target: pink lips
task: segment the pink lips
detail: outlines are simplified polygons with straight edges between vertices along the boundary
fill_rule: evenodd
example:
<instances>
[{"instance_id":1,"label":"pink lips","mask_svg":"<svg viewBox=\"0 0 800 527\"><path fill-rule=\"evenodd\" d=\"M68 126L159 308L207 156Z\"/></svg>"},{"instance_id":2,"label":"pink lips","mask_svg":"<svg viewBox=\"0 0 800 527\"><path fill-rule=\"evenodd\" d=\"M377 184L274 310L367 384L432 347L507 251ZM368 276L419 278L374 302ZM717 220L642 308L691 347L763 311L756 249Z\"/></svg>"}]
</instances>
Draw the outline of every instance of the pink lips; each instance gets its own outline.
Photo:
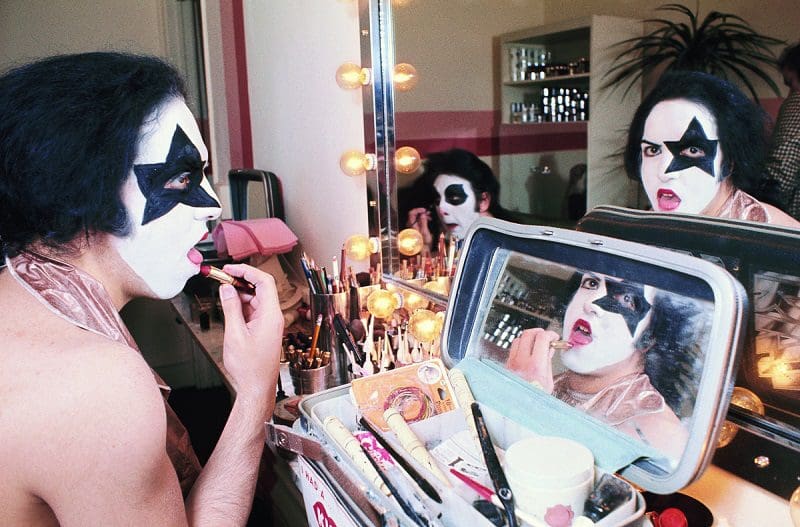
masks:
<instances>
[{"instance_id":1,"label":"pink lips","mask_svg":"<svg viewBox=\"0 0 800 527\"><path fill-rule=\"evenodd\" d=\"M586 321L582 319L578 319L574 324L569 337L569 342L575 346L587 345L592 342L592 334L591 325Z\"/></svg>"},{"instance_id":2,"label":"pink lips","mask_svg":"<svg viewBox=\"0 0 800 527\"><path fill-rule=\"evenodd\" d=\"M680 197L671 190L662 188L657 191L657 200L659 209L665 211L672 211L679 207L681 203Z\"/></svg>"},{"instance_id":3,"label":"pink lips","mask_svg":"<svg viewBox=\"0 0 800 527\"><path fill-rule=\"evenodd\" d=\"M197 249L193 247L187 252L187 257L192 263L196 265L200 265L203 261L203 257L201 253Z\"/></svg>"}]
</instances>

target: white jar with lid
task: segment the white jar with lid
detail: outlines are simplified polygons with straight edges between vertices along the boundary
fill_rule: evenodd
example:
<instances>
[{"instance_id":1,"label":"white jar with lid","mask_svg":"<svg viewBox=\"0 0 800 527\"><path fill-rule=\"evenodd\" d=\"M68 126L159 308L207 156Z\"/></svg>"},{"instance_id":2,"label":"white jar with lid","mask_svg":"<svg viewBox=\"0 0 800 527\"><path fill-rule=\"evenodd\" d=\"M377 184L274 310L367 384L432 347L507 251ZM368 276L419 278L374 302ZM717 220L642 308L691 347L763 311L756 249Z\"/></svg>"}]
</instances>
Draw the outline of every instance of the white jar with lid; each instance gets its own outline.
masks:
<instances>
[{"instance_id":1,"label":"white jar with lid","mask_svg":"<svg viewBox=\"0 0 800 527\"><path fill-rule=\"evenodd\" d=\"M573 440L552 436L536 436L517 441L507 449L505 457L505 470L509 484L514 494L517 507L546 521L548 515L562 515L570 513L575 517L582 515L585 501L593 486L594 480L594 459L590 449Z\"/></svg>"}]
</instances>

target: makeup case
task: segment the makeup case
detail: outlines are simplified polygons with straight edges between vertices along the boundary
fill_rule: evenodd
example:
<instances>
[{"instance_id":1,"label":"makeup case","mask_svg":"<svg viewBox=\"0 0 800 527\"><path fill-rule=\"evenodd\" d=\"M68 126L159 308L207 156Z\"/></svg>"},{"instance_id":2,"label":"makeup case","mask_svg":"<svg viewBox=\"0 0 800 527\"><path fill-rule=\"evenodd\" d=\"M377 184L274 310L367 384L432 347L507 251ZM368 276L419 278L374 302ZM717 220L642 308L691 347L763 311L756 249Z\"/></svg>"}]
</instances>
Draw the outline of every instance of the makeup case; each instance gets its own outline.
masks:
<instances>
[{"instance_id":1,"label":"makeup case","mask_svg":"<svg viewBox=\"0 0 800 527\"><path fill-rule=\"evenodd\" d=\"M471 226L451 289L441 340L441 359L448 368L462 373L483 414L490 437L502 455L511 455L510 447L521 440L543 436L571 440L589 449L594 459L594 481L609 473L629 486L630 500L598 522L598 526L647 525L642 490L665 495L679 490L699 477L711 459L728 406L747 307L745 288L722 267L692 256L628 241L564 229L516 224L484 217ZM658 368L644 370L652 377L650 389L620 398L597 414L597 406L585 410L552 395L511 367L509 359L510 342L525 328L540 327L568 335L561 328L577 298L576 291L595 288L601 282L609 297L624 303L629 300L620 284L642 291L654 313L644 328L652 328L647 354L661 344L661 355L653 361L664 373L656 383ZM308 396L300 404L301 417L292 430L268 424L270 442L299 453L304 482L333 490L335 506L322 490L313 496L305 495L307 511L321 525L421 525L391 498L385 495L360 471L343 448L326 432L325 421L334 415L351 431L358 429L359 416L346 385ZM441 505L418 492L432 525L492 525L466 498L441 483L413 457L405 460L439 491ZM659 411L672 412L682 434L673 438L674 455L643 441L648 433L623 431L615 426L641 409L655 389L665 391ZM430 452L469 428L463 407L409 424ZM639 310L639 321L625 318L629 336L639 334L639 325L648 315ZM557 358L552 363L557 380L569 372ZM391 431L384 439L399 452L404 451ZM514 467L516 478L537 473ZM600 322L591 335L601 343ZM512 466L504 470L511 480ZM526 457L541 457L536 450ZM608 351L622 346L616 341Z\"/></svg>"},{"instance_id":2,"label":"makeup case","mask_svg":"<svg viewBox=\"0 0 800 527\"><path fill-rule=\"evenodd\" d=\"M763 405L761 415L740 406L731 406L729 420L742 428L728 445L715 453L714 463L786 499L790 497L800 479L800 464L797 460L800 453L800 230L761 223L694 215L635 210L613 206L601 206L592 210L578 222L578 230L680 251L716 263L729 271L744 286L751 305L736 384L754 393Z\"/></svg>"}]
</instances>

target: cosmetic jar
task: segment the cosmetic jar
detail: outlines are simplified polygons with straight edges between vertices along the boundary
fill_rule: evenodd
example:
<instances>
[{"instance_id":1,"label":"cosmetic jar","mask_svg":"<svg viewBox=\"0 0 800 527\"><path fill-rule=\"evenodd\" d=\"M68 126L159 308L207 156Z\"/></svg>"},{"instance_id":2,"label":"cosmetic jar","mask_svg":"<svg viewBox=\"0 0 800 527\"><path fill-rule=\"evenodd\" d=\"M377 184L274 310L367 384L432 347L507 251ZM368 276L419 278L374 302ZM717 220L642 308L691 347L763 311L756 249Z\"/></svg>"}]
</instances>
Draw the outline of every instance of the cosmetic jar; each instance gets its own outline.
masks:
<instances>
[{"instance_id":1,"label":"cosmetic jar","mask_svg":"<svg viewBox=\"0 0 800 527\"><path fill-rule=\"evenodd\" d=\"M547 515L571 514L575 517L582 515L585 501L594 484L594 456L587 447L573 440L552 436L538 436L528 438L515 442L507 449L505 457L506 473L509 484L514 494L517 507L544 520Z\"/></svg>"}]
</instances>

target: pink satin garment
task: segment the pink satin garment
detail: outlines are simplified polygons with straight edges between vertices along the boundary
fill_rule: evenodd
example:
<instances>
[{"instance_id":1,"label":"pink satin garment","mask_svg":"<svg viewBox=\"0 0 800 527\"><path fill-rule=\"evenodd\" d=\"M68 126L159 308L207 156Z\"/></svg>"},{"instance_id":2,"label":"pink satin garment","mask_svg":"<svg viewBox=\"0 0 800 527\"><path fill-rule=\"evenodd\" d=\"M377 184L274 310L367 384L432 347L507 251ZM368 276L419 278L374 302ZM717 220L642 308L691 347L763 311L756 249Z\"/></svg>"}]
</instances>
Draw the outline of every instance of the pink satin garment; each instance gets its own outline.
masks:
<instances>
[{"instance_id":1,"label":"pink satin garment","mask_svg":"<svg viewBox=\"0 0 800 527\"><path fill-rule=\"evenodd\" d=\"M757 200L748 194L740 190L735 190L722 205L719 211L715 216L722 218L742 220L765 223L771 223L771 218L769 213L765 207Z\"/></svg>"},{"instance_id":2,"label":"pink satin garment","mask_svg":"<svg viewBox=\"0 0 800 527\"><path fill-rule=\"evenodd\" d=\"M616 426L637 416L662 412L667 407L664 398L652 385L647 375L643 373L624 376L595 394L583 394L567 388L566 376L562 375L555 380L553 394L560 399L602 421Z\"/></svg>"},{"instance_id":3,"label":"pink satin garment","mask_svg":"<svg viewBox=\"0 0 800 527\"><path fill-rule=\"evenodd\" d=\"M138 351L138 347L125 326L102 284L87 274L69 264L30 252L24 252L9 260L8 268L12 276L28 291L58 316L79 327L128 346ZM166 448L179 479L185 497L200 473L201 466L191 444L188 432L166 400L171 390L154 370L154 376L164 398L167 421Z\"/></svg>"}]
</instances>

